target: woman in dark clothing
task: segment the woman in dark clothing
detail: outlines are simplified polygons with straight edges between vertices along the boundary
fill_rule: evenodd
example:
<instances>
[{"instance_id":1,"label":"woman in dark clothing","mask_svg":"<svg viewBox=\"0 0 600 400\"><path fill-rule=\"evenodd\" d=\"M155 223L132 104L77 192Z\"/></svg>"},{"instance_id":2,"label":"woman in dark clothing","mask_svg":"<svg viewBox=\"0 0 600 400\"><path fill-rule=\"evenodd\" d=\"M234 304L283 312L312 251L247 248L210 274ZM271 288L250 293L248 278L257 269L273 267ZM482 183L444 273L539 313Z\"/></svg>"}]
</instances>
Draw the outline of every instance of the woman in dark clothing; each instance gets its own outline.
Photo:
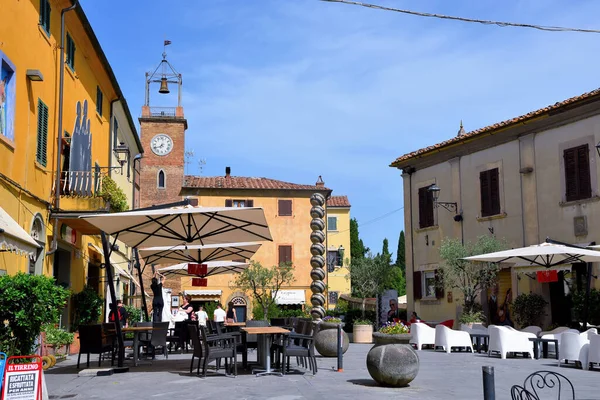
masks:
<instances>
[{"instance_id":1,"label":"woman in dark clothing","mask_svg":"<svg viewBox=\"0 0 600 400\"><path fill-rule=\"evenodd\" d=\"M152 320L155 322L162 322L162 312L164 307L164 303L162 295L162 289L165 277L161 274L156 271L152 280L151 287L153 294L153 300L152 304L153 310L153 315Z\"/></svg>"},{"instance_id":2,"label":"woman in dark clothing","mask_svg":"<svg viewBox=\"0 0 600 400\"><path fill-rule=\"evenodd\" d=\"M229 302L226 316L226 321L229 322L237 322L237 318L236 313L233 302Z\"/></svg>"}]
</instances>

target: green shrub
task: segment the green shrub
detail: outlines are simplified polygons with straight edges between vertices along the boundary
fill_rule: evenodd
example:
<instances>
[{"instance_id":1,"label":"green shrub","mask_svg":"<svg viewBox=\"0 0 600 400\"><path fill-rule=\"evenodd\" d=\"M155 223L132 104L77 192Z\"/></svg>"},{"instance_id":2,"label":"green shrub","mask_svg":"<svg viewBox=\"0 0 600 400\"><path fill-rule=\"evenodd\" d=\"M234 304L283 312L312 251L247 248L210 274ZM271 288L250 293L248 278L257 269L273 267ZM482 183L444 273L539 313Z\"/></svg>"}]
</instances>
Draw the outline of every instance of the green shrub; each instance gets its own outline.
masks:
<instances>
[{"instance_id":1,"label":"green shrub","mask_svg":"<svg viewBox=\"0 0 600 400\"><path fill-rule=\"evenodd\" d=\"M208 316L209 320L212 320L214 316L214 312L217 308L217 304L219 303L212 301L205 303L204 308L204 309Z\"/></svg>"},{"instance_id":2,"label":"green shrub","mask_svg":"<svg viewBox=\"0 0 600 400\"><path fill-rule=\"evenodd\" d=\"M69 296L69 291L55 284L54 278L40 275L19 274L0 276L0 349L9 355L28 355L32 353L36 339L40 334L43 324L58 322L61 313Z\"/></svg>"},{"instance_id":3,"label":"green shrub","mask_svg":"<svg viewBox=\"0 0 600 400\"><path fill-rule=\"evenodd\" d=\"M105 201L109 202L111 212L120 212L125 211L129 209L129 205L127 201L127 197L123 190L119 187L113 179L108 176L102 177L102 186L98 196L102 197Z\"/></svg>"},{"instance_id":4,"label":"green shrub","mask_svg":"<svg viewBox=\"0 0 600 400\"><path fill-rule=\"evenodd\" d=\"M71 330L76 331L79 325L86 325L98 323L100 321L100 317L102 313L103 300L93 288L89 286L85 286L81 292L72 295L73 306L74 308L74 317Z\"/></svg>"},{"instance_id":5,"label":"green shrub","mask_svg":"<svg viewBox=\"0 0 600 400\"><path fill-rule=\"evenodd\" d=\"M587 322L593 325L600 325L600 291L596 289L591 289L590 294L588 316L588 320ZM585 301L585 291L576 291L572 293L573 313L574 318L579 322L583 322L584 315Z\"/></svg>"},{"instance_id":6,"label":"green shrub","mask_svg":"<svg viewBox=\"0 0 600 400\"><path fill-rule=\"evenodd\" d=\"M258 320L264 320L264 315L262 306L254 299L252 311L253 319ZM267 315L267 319L280 317L281 310L277 306L274 302L269 305Z\"/></svg>"},{"instance_id":7,"label":"green shrub","mask_svg":"<svg viewBox=\"0 0 600 400\"><path fill-rule=\"evenodd\" d=\"M485 322L485 317L482 311L464 311L460 317L459 319L459 323L463 324L480 323Z\"/></svg>"},{"instance_id":8,"label":"green shrub","mask_svg":"<svg viewBox=\"0 0 600 400\"><path fill-rule=\"evenodd\" d=\"M373 325L373 321L366 319L356 319L355 321L354 319L353 325Z\"/></svg>"},{"instance_id":9,"label":"green shrub","mask_svg":"<svg viewBox=\"0 0 600 400\"><path fill-rule=\"evenodd\" d=\"M67 331L52 324L45 324L42 329L45 334L45 344L57 347L59 347L73 343L74 338L74 334Z\"/></svg>"},{"instance_id":10,"label":"green shrub","mask_svg":"<svg viewBox=\"0 0 600 400\"><path fill-rule=\"evenodd\" d=\"M514 300L512 309L515 322L522 327L533 325L538 326L542 318L546 315L544 311L547 304L547 301L540 295L533 293L528 294L521 294Z\"/></svg>"},{"instance_id":11,"label":"green shrub","mask_svg":"<svg viewBox=\"0 0 600 400\"><path fill-rule=\"evenodd\" d=\"M128 315L127 320L128 325L130 326L137 322L141 322L142 320L142 310L133 306L129 305L124 305L125 309Z\"/></svg>"},{"instance_id":12,"label":"green shrub","mask_svg":"<svg viewBox=\"0 0 600 400\"><path fill-rule=\"evenodd\" d=\"M299 309L293 310L290 309L286 310L280 310L279 317L287 318L289 317L310 318L310 314L301 309Z\"/></svg>"},{"instance_id":13,"label":"green shrub","mask_svg":"<svg viewBox=\"0 0 600 400\"><path fill-rule=\"evenodd\" d=\"M344 320L345 324L343 328L347 333L352 332L354 323L354 321L367 319L372 321L376 321L376 315L375 311L371 311L367 310L364 313L364 317L362 310L356 309L351 309L347 311Z\"/></svg>"}]
</instances>

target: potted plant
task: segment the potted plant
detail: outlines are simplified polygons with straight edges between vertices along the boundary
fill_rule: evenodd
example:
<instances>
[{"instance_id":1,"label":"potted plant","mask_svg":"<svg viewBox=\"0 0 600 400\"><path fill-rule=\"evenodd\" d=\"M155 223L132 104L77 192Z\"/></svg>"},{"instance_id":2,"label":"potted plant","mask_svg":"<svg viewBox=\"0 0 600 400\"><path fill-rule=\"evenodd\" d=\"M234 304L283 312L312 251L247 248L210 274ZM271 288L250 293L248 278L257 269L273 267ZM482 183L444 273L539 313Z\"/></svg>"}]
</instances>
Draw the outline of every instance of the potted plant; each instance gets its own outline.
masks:
<instances>
[{"instance_id":1,"label":"potted plant","mask_svg":"<svg viewBox=\"0 0 600 400\"><path fill-rule=\"evenodd\" d=\"M545 309L548 303L541 295L533 293L527 294L523 293L516 297L512 305L512 309L514 317L516 323L523 328L533 325L539 325L542 318L546 316Z\"/></svg>"},{"instance_id":2,"label":"potted plant","mask_svg":"<svg viewBox=\"0 0 600 400\"><path fill-rule=\"evenodd\" d=\"M338 342L337 333L337 328L344 325L340 318L329 316L325 316L317 325L317 332L314 338L314 343L315 347L320 354L325 357L336 357L337 355ZM342 348L343 354L349 349L349 338L346 332L342 331L343 339Z\"/></svg>"},{"instance_id":3,"label":"potted plant","mask_svg":"<svg viewBox=\"0 0 600 400\"><path fill-rule=\"evenodd\" d=\"M49 355L55 356L58 360L65 359L67 354L69 353L69 346L74 342L74 334L66 331L53 324L47 324L43 327L45 351Z\"/></svg>"},{"instance_id":4,"label":"potted plant","mask_svg":"<svg viewBox=\"0 0 600 400\"><path fill-rule=\"evenodd\" d=\"M399 322L391 323L387 322L378 332L373 333L375 344L368 354L366 362L368 371L372 378L380 384L385 386L400 387L407 386L417 375L419 368L419 360L418 356L409 343L411 337L409 327Z\"/></svg>"},{"instance_id":5,"label":"potted plant","mask_svg":"<svg viewBox=\"0 0 600 400\"><path fill-rule=\"evenodd\" d=\"M472 329L478 325L482 325L485 320L485 317L481 311L476 311L464 311L459 319L459 323L466 326L471 329Z\"/></svg>"},{"instance_id":6,"label":"potted plant","mask_svg":"<svg viewBox=\"0 0 600 400\"><path fill-rule=\"evenodd\" d=\"M367 319L358 319L353 322L353 335L354 343L372 343L373 339L373 322Z\"/></svg>"}]
</instances>

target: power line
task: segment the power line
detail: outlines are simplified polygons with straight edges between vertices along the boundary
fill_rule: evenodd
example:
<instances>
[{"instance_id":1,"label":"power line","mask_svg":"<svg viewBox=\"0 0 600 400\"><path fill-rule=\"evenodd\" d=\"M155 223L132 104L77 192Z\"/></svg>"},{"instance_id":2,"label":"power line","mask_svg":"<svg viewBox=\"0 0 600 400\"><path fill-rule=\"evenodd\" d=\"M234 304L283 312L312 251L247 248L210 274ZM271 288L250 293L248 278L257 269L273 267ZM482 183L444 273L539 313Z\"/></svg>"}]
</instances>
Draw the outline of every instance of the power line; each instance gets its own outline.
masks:
<instances>
[{"instance_id":1,"label":"power line","mask_svg":"<svg viewBox=\"0 0 600 400\"><path fill-rule=\"evenodd\" d=\"M319 0L324 2L337 3L360 6L368 8L390 11L417 16L452 20L464 22L477 23L487 25L496 25L502 27L515 27L536 29L544 31L559 32L600 33L600 30L575 28L552 26L547 26L539 25L497 21L476 19L445 15L432 13L420 12L383 6L379 5L347 0Z\"/></svg>"},{"instance_id":2,"label":"power line","mask_svg":"<svg viewBox=\"0 0 600 400\"><path fill-rule=\"evenodd\" d=\"M361 228L372 223L376 222L393 214L404 209L404 206L386 213L380 216L379 216L360 224ZM329 233L329 235L333 235L343 233L348 231L351 229L347 229L342 231L334 232Z\"/></svg>"}]
</instances>

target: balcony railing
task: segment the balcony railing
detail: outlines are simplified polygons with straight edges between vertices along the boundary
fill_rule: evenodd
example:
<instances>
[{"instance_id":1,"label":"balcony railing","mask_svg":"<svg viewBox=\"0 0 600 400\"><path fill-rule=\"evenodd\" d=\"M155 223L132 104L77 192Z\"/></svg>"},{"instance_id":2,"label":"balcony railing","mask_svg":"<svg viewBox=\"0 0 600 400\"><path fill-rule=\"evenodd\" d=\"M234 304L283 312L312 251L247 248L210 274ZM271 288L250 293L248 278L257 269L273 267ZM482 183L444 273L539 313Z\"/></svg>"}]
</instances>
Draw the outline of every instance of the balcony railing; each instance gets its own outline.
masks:
<instances>
[{"instance_id":1,"label":"balcony railing","mask_svg":"<svg viewBox=\"0 0 600 400\"><path fill-rule=\"evenodd\" d=\"M149 117L170 118L175 118L177 115L176 111L176 107L149 107L150 113Z\"/></svg>"},{"instance_id":2,"label":"balcony railing","mask_svg":"<svg viewBox=\"0 0 600 400\"><path fill-rule=\"evenodd\" d=\"M102 181L106 173L99 171L61 171L60 196L83 197L95 197L100 191L102 187Z\"/></svg>"}]
</instances>

